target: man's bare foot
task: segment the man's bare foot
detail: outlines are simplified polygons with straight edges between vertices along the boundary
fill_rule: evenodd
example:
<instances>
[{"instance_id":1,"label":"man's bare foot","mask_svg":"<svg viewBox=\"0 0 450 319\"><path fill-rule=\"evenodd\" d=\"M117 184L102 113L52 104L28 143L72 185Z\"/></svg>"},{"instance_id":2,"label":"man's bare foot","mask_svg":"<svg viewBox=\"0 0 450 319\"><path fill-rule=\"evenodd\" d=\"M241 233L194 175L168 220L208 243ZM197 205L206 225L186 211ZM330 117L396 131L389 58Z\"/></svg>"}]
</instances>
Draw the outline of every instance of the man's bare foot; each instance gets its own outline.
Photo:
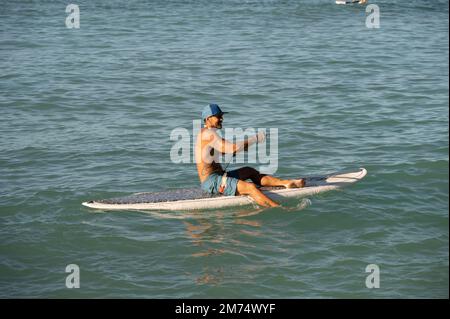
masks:
<instances>
[{"instance_id":1,"label":"man's bare foot","mask_svg":"<svg viewBox=\"0 0 450 319\"><path fill-rule=\"evenodd\" d=\"M301 188L305 186L305 182L304 179L299 179L295 180L289 180L285 185L286 188Z\"/></svg>"}]
</instances>

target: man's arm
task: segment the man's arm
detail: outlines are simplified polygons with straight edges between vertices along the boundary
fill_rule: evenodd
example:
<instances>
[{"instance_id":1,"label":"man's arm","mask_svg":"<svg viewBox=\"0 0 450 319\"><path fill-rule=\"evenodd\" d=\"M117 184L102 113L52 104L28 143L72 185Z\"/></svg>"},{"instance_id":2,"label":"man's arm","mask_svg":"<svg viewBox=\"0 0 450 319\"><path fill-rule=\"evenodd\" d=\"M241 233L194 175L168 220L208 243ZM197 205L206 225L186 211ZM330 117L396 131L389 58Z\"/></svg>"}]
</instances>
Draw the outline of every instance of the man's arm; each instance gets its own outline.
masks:
<instances>
[{"instance_id":1,"label":"man's arm","mask_svg":"<svg viewBox=\"0 0 450 319\"><path fill-rule=\"evenodd\" d=\"M247 151L250 146L256 143L261 142L265 140L265 133L260 131L257 135L244 139L244 141L241 141L234 144L229 142L223 138L222 138L215 132L213 132L213 140L212 147L218 151L222 153L229 154L235 154L240 151Z\"/></svg>"}]
</instances>

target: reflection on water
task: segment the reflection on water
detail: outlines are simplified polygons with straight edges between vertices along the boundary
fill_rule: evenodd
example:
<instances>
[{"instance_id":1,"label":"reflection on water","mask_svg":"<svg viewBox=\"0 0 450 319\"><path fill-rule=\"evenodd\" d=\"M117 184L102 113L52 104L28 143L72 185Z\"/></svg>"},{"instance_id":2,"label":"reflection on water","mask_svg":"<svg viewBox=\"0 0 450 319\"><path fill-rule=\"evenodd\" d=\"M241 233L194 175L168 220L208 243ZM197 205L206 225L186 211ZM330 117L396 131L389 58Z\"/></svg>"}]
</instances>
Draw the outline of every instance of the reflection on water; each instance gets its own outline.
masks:
<instances>
[{"instance_id":1,"label":"reflection on water","mask_svg":"<svg viewBox=\"0 0 450 319\"><path fill-rule=\"evenodd\" d=\"M256 241L264 239L264 231L261 230L264 225L262 218L255 219L255 216L264 211L268 213L275 210L278 215L284 212L299 211L309 206L312 202L308 199L302 199L297 205L278 208L272 208L248 207L241 209L189 213L190 219L183 220L187 236L193 245L200 250L191 254L196 260L197 265L203 265L200 275L195 275L194 282L198 284L209 284L218 285L224 282L226 269L224 269L224 264L230 265L234 264L233 259L239 259L240 257L249 258L244 252L248 247L252 252L257 246ZM226 258L226 263L223 262L222 258ZM270 232L269 236L275 235Z\"/></svg>"},{"instance_id":2,"label":"reflection on water","mask_svg":"<svg viewBox=\"0 0 450 319\"><path fill-rule=\"evenodd\" d=\"M248 225L256 227L260 227L261 225L262 224L258 221L252 220L239 219L236 219L235 223L237 224L244 225Z\"/></svg>"},{"instance_id":3,"label":"reflection on water","mask_svg":"<svg viewBox=\"0 0 450 319\"><path fill-rule=\"evenodd\" d=\"M272 213L279 214L297 212L308 207L311 203L310 199L305 198L298 202L292 201L286 206L274 208L263 208L256 206L248 206L237 209L208 210L183 212L168 212L144 211L156 218L181 220L184 226L186 237L195 249L190 255L193 259L195 269L201 271L187 273L196 284L208 284L217 285L222 284L227 277L224 274L231 269L233 265L241 263L240 259L250 260L249 251L253 254L256 250L265 249L263 242L273 237L282 238L284 234L274 234L273 229L263 223L263 215L257 216L263 212L268 215ZM261 229L266 226L265 231Z\"/></svg>"},{"instance_id":4,"label":"reflection on water","mask_svg":"<svg viewBox=\"0 0 450 319\"><path fill-rule=\"evenodd\" d=\"M218 249L208 248L207 251L195 253L192 254L193 257L202 257L214 255L219 255L224 253L226 251L223 249Z\"/></svg>"},{"instance_id":5,"label":"reflection on water","mask_svg":"<svg viewBox=\"0 0 450 319\"><path fill-rule=\"evenodd\" d=\"M231 259L234 256L244 256L239 249L240 246L247 245L239 239L242 234L249 236L258 237L262 236L262 232L247 228L259 228L263 225L261 220L256 220L244 219L247 217L256 215L262 211L262 209L247 208L231 212L209 212L207 216L203 214L189 221L185 220L183 222L186 228L186 233L195 247L200 247L200 251L191 254L192 257L198 259L198 263L206 263L201 272L201 276L197 276L194 280L197 284L210 284L217 285L223 282L224 278L224 269L222 265L215 265L215 259L228 255Z\"/></svg>"},{"instance_id":6,"label":"reflection on water","mask_svg":"<svg viewBox=\"0 0 450 319\"><path fill-rule=\"evenodd\" d=\"M205 273L197 278L196 278L195 282L198 284L210 284L217 285L223 282L224 276L224 274L223 267L221 267L213 269L209 269L209 267L205 267L203 271Z\"/></svg>"}]
</instances>

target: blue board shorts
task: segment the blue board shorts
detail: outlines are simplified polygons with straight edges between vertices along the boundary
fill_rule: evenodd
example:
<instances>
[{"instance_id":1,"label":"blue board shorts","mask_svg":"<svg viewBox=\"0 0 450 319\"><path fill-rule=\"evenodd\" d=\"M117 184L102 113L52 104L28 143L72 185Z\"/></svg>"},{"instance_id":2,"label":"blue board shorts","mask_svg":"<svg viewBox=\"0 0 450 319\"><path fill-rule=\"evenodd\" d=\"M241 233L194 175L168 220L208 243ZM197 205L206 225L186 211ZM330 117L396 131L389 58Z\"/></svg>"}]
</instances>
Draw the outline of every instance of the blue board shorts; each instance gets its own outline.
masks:
<instances>
[{"instance_id":1,"label":"blue board shorts","mask_svg":"<svg viewBox=\"0 0 450 319\"><path fill-rule=\"evenodd\" d=\"M222 175L216 173L212 173L214 174L209 175L205 181L201 185L202 190L209 193L214 194L219 194L219 188L221 184L222 180ZM238 170L234 170L227 172L227 176L226 185L223 195L228 196L235 196L237 189L237 185L239 181L239 177Z\"/></svg>"}]
</instances>

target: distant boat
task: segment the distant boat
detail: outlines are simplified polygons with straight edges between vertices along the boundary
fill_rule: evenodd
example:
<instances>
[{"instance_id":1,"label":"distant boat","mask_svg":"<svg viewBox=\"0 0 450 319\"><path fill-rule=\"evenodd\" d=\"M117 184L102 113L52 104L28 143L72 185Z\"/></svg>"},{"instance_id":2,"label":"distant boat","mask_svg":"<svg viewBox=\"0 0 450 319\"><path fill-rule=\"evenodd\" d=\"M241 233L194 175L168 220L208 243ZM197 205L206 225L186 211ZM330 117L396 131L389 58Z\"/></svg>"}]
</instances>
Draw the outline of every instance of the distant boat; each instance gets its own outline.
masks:
<instances>
[{"instance_id":1,"label":"distant boat","mask_svg":"<svg viewBox=\"0 0 450 319\"><path fill-rule=\"evenodd\" d=\"M357 3L360 4L364 4L368 1L366 0L336 0L336 4L342 4L344 5L349 4L353 4Z\"/></svg>"}]
</instances>

